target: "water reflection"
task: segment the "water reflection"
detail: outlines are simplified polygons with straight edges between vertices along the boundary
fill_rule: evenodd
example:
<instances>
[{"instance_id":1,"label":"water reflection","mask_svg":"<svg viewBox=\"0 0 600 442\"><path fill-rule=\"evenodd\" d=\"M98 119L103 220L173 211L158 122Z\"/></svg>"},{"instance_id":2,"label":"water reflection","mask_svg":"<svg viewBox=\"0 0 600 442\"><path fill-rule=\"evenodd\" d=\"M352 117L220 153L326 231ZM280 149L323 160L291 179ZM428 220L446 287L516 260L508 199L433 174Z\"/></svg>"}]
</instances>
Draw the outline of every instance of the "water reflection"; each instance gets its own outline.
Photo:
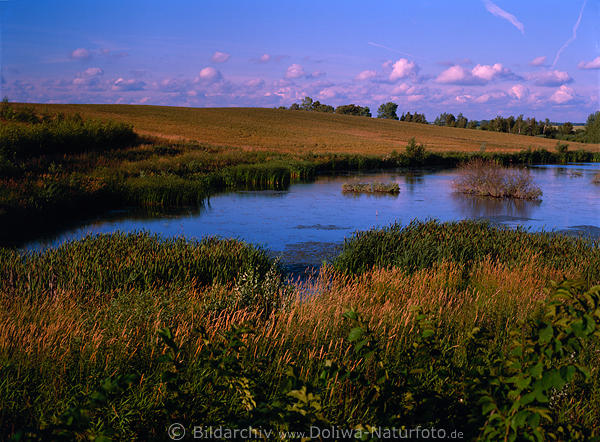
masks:
<instances>
[{"instance_id":1,"label":"water reflection","mask_svg":"<svg viewBox=\"0 0 600 442\"><path fill-rule=\"evenodd\" d=\"M464 218L485 218L500 222L523 220L521 221L531 220L532 212L541 205L542 200L528 200L505 198L498 198L477 196L458 193L452 193L452 200L456 208Z\"/></svg>"}]
</instances>

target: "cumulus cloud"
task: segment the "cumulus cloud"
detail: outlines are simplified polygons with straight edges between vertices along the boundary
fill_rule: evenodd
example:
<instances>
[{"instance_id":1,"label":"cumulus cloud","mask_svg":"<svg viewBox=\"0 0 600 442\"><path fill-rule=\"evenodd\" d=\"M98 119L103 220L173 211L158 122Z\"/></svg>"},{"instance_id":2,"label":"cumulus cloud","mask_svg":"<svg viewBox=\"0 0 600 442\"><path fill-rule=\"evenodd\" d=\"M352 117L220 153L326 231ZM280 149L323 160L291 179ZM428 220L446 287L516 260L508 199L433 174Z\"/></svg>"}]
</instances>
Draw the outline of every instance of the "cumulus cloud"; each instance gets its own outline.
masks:
<instances>
[{"instance_id":1,"label":"cumulus cloud","mask_svg":"<svg viewBox=\"0 0 600 442\"><path fill-rule=\"evenodd\" d=\"M145 82L139 80L119 78L113 83L112 90L119 91L132 91L143 90L145 86Z\"/></svg>"},{"instance_id":2,"label":"cumulus cloud","mask_svg":"<svg viewBox=\"0 0 600 442\"><path fill-rule=\"evenodd\" d=\"M102 69L98 67L90 67L84 71L77 74L76 78L72 82L73 85L80 87L84 87L89 89L100 90L100 77L105 73Z\"/></svg>"},{"instance_id":3,"label":"cumulus cloud","mask_svg":"<svg viewBox=\"0 0 600 442\"><path fill-rule=\"evenodd\" d=\"M230 54L223 52L217 51L212 55L211 60L215 63L223 63L228 61L230 57Z\"/></svg>"},{"instance_id":4,"label":"cumulus cloud","mask_svg":"<svg viewBox=\"0 0 600 442\"><path fill-rule=\"evenodd\" d=\"M216 69L213 67L204 67L199 73L198 78L199 81L204 82L211 83L220 80L222 77L221 72Z\"/></svg>"},{"instance_id":5,"label":"cumulus cloud","mask_svg":"<svg viewBox=\"0 0 600 442\"><path fill-rule=\"evenodd\" d=\"M71 52L71 58L81 60L85 60L90 59L92 55L90 51L84 48L78 48Z\"/></svg>"},{"instance_id":6,"label":"cumulus cloud","mask_svg":"<svg viewBox=\"0 0 600 442\"><path fill-rule=\"evenodd\" d=\"M512 86L509 92L509 94L518 100L522 100L524 98L528 96L529 92L528 88L521 84L517 84L513 86Z\"/></svg>"},{"instance_id":7,"label":"cumulus cloud","mask_svg":"<svg viewBox=\"0 0 600 442\"><path fill-rule=\"evenodd\" d=\"M563 85L554 92L550 98L550 102L551 101L557 104L566 104L574 100L576 96L573 90L565 85Z\"/></svg>"},{"instance_id":8,"label":"cumulus cloud","mask_svg":"<svg viewBox=\"0 0 600 442\"><path fill-rule=\"evenodd\" d=\"M473 85L481 85L499 79L513 79L518 77L507 68L503 67L499 62L493 65L476 65L473 69L469 70L459 65L455 65L450 67L439 74L435 81L442 84Z\"/></svg>"},{"instance_id":9,"label":"cumulus cloud","mask_svg":"<svg viewBox=\"0 0 600 442\"><path fill-rule=\"evenodd\" d=\"M245 82L244 85L247 88L253 90L261 88L265 85L264 79L256 78L256 79L252 79Z\"/></svg>"},{"instance_id":10,"label":"cumulus cloud","mask_svg":"<svg viewBox=\"0 0 600 442\"><path fill-rule=\"evenodd\" d=\"M569 83L573 81L569 74L567 72L555 70L551 70L530 74L528 77L529 80L533 81L535 85L539 86L543 86L550 87L558 86Z\"/></svg>"},{"instance_id":11,"label":"cumulus cloud","mask_svg":"<svg viewBox=\"0 0 600 442\"><path fill-rule=\"evenodd\" d=\"M600 69L600 55L593 60L589 62L582 61L578 64L578 68L581 69L589 70L594 69Z\"/></svg>"},{"instance_id":12,"label":"cumulus cloud","mask_svg":"<svg viewBox=\"0 0 600 442\"><path fill-rule=\"evenodd\" d=\"M301 65L297 64L291 64L287 69L285 76L285 78L291 79L295 79L300 78L306 76L304 69Z\"/></svg>"},{"instance_id":13,"label":"cumulus cloud","mask_svg":"<svg viewBox=\"0 0 600 442\"><path fill-rule=\"evenodd\" d=\"M271 59L271 55L266 53L265 52L258 60L259 62L266 63L270 61Z\"/></svg>"},{"instance_id":14,"label":"cumulus cloud","mask_svg":"<svg viewBox=\"0 0 600 442\"><path fill-rule=\"evenodd\" d=\"M89 77L91 77L103 75L104 71L101 68L97 67L91 67L82 72L82 76Z\"/></svg>"},{"instance_id":15,"label":"cumulus cloud","mask_svg":"<svg viewBox=\"0 0 600 442\"><path fill-rule=\"evenodd\" d=\"M418 66L414 62L409 60L405 58L401 58L395 62L391 65L392 71L389 76L389 81L396 81L400 79L405 78L409 76L414 75L418 72Z\"/></svg>"},{"instance_id":16,"label":"cumulus cloud","mask_svg":"<svg viewBox=\"0 0 600 442\"><path fill-rule=\"evenodd\" d=\"M531 60L529 64L532 66L540 66L544 64L547 58L546 56L540 56Z\"/></svg>"},{"instance_id":17,"label":"cumulus cloud","mask_svg":"<svg viewBox=\"0 0 600 442\"><path fill-rule=\"evenodd\" d=\"M377 74L377 72L368 70L364 71L363 71L356 76L356 79L360 81L370 80L370 79L375 77Z\"/></svg>"},{"instance_id":18,"label":"cumulus cloud","mask_svg":"<svg viewBox=\"0 0 600 442\"><path fill-rule=\"evenodd\" d=\"M487 10L492 14L508 21L524 35L525 33L524 29L524 25L513 15L502 9L491 1L489 0L484 0L483 2Z\"/></svg>"}]
</instances>

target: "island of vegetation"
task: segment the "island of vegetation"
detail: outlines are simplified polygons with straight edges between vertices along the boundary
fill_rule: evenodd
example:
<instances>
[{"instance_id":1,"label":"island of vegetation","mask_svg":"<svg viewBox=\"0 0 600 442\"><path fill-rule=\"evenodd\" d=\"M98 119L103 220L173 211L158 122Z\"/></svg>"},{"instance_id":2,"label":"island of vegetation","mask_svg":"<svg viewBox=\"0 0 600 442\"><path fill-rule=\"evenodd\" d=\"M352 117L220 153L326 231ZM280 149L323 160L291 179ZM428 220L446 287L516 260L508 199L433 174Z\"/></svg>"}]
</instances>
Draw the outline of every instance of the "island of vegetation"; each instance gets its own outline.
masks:
<instances>
[{"instance_id":1,"label":"island of vegetation","mask_svg":"<svg viewBox=\"0 0 600 442\"><path fill-rule=\"evenodd\" d=\"M342 191L348 193L379 193L398 194L400 191L400 186L396 183L388 183L374 182L372 183L344 183L342 186Z\"/></svg>"}]
</instances>

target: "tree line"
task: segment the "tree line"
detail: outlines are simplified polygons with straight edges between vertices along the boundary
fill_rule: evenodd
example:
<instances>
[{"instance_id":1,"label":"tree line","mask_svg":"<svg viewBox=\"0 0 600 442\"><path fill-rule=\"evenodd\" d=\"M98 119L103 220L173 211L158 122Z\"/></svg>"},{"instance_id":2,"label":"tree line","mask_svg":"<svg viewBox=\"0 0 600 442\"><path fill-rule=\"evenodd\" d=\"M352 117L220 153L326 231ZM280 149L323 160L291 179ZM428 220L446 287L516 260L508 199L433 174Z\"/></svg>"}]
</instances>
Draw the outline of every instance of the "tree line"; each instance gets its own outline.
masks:
<instances>
[{"instance_id":1,"label":"tree line","mask_svg":"<svg viewBox=\"0 0 600 442\"><path fill-rule=\"evenodd\" d=\"M442 126L483 130L533 136L539 136L556 139L583 142L600 143L600 111L589 115L584 128L575 128L572 122L561 123L552 123L549 119L537 120L533 117L524 119L524 115L504 117L500 115L491 120L470 120L461 113L455 116L451 113L442 113L434 120L433 125ZM341 105L336 107L322 103L307 96L299 103L293 103L288 110L300 110L360 116L373 117L369 107L352 104ZM407 112L398 116L398 103L388 102L380 105L377 111L377 118L388 119L417 123L429 124L424 114ZM287 109L284 105L278 109Z\"/></svg>"}]
</instances>

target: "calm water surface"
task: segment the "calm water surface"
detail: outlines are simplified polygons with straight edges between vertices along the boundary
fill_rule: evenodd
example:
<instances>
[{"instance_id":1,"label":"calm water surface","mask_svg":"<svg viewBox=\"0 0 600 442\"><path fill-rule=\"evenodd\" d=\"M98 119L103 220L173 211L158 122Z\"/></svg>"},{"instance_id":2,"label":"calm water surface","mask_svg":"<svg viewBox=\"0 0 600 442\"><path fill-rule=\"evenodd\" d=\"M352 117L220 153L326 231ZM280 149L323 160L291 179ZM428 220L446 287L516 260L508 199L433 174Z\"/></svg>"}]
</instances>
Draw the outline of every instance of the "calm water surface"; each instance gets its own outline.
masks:
<instances>
[{"instance_id":1,"label":"calm water surface","mask_svg":"<svg viewBox=\"0 0 600 442\"><path fill-rule=\"evenodd\" d=\"M137 218L129 212L114 212L49 239L28 243L27 249L40 249L55 246L69 239L76 239L91 233L145 230L165 236L182 236L195 239L207 235L238 238L262 246L281 255L283 260L292 265L316 265L339 249L339 244L356 230L363 230L396 222L406 224L412 220L433 218L442 221L483 218L510 226L523 226L532 230L563 230L600 236L600 185L591 184L594 173L600 170L600 164L581 163L564 166L537 166L530 169L536 184L541 187L543 194L541 201L529 201L472 197L453 193L452 182L456 177L456 170L433 170L362 173L319 177L315 182L294 184L286 191L231 192L211 197L204 207L174 215L151 218ZM346 182L367 182L371 181L396 182L400 185L400 195L349 195L341 193L341 185Z\"/></svg>"}]
</instances>

